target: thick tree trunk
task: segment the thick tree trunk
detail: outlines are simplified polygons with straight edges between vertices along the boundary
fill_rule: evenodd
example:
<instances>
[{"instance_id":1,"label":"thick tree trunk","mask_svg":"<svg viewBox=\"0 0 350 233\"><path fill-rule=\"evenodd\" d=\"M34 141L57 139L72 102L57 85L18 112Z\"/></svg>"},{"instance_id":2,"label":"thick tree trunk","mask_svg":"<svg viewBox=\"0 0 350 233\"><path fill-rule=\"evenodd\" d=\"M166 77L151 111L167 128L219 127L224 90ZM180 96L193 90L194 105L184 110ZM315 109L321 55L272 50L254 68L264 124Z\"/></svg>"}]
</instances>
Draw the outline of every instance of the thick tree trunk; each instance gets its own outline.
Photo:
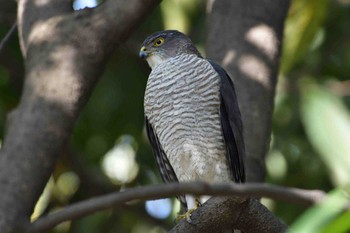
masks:
<instances>
[{"instance_id":1,"label":"thick tree trunk","mask_svg":"<svg viewBox=\"0 0 350 233\"><path fill-rule=\"evenodd\" d=\"M290 1L268 0L214 0L209 2L210 6L208 8L210 13L209 26L209 32L207 44L207 57L220 63L228 72L233 80L235 85L244 125L244 134L246 149L246 170L248 182L263 182L265 175L264 159L269 147L271 128L271 120L273 112L275 89L276 85L284 24Z\"/></svg>"},{"instance_id":2,"label":"thick tree trunk","mask_svg":"<svg viewBox=\"0 0 350 233\"><path fill-rule=\"evenodd\" d=\"M123 0L119 1L107 0L99 7L92 10L87 9L77 12L72 12L71 1L53 0L40 1L24 0L18 0L18 27L22 51L25 58L25 82L20 104L8 117L7 128L4 144L0 152L0 233L24 232L32 211L53 169L56 160L62 147L69 138L72 129L80 111L84 106L100 74L111 51L125 39L147 14L155 7L159 0Z\"/></svg>"}]
</instances>

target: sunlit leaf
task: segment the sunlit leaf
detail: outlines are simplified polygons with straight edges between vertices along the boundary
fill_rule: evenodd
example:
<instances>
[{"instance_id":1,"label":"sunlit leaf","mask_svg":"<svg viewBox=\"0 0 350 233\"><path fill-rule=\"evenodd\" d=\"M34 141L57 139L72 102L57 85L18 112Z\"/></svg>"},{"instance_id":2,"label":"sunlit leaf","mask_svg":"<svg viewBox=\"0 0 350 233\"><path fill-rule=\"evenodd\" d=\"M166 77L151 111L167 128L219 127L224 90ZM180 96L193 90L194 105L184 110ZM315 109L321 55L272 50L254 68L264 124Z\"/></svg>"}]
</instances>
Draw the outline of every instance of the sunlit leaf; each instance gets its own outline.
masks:
<instances>
[{"instance_id":1,"label":"sunlit leaf","mask_svg":"<svg viewBox=\"0 0 350 233\"><path fill-rule=\"evenodd\" d=\"M309 49L313 49L321 44L324 33L321 27L328 9L329 0L320 0L316 1L310 0L294 0L290 9L288 17L285 26L285 32L283 48L283 61L281 65L281 70L283 74L288 73L293 66L302 58Z\"/></svg>"},{"instance_id":2,"label":"sunlit leaf","mask_svg":"<svg viewBox=\"0 0 350 233\"><path fill-rule=\"evenodd\" d=\"M306 133L316 151L320 154L321 158L329 169L331 178L335 185L343 185L350 184L350 115L349 111L339 97L335 96L314 84L304 84L302 85L302 111L301 113L302 119Z\"/></svg>"},{"instance_id":3,"label":"sunlit leaf","mask_svg":"<svg viewBox=\"0 0 350 233\"><path fill-rule=\"evenodd\" d=\"M350 211L348 211L342 214L329 224L328 225L324 230L323 233L346 233L350 232L350 220L349 222L350 216Z\"/></svg>"},{"instance_id":4,"label":"sunlit leaf","mask_svg":"<svg viewBox=\"0 0 350 233\"><path fill-rule=\"evenodd\" d=\"M349 200L343 190L336 190L331 192L323 202L313 207L308 210L300 217L297 220L290 228L287 233L306 233L321 232L325 225L328 223L342 212L344 207ZM332 231L332 233L337 233L336 231Z\"/></svg>"},{"instance_id":5,"label":"sunlit leaf","mask_svg":"<svg viewBox=\"0 0 350 233\"><path fill-rule=\"evenodd\" d=\"M270 152L266 159L266 163L267 171L270 177L274 179L279 180L286 176L287 170L287 163L286 159L280 151L274 150Z\"/></svg>"},{"instance_id":6,"label":"sunlit leaf","mask_svg":"<svg viewBox=\"0 0 350 233\"><path fill-rule=\"evenodd\" d=\"M33 221L35 220L43 214L49 203L52 191L53 191L54 186L54 182L52 178L50 178L46 185L44 190L36 204L33 212L31 216L31 221Z\"/></svg>"},{"instance_id":7,"label":"sunlit leaf","mask_svg":"<svg viewBox=\"0 0 350 233\"><path fill-rule=\"evenodd\" d=\"M55 183L54 193L56 198L63 202L67 202L75 193L78 190L80 182L79 177L73 172L68 171L70 172L65 172L61 174L60 175L57 179Z\"/></svg>"},{"instance_id":8,"label":"sunlit leaf","mask_svg":"<svg viewBox=\"0 0 350 233\"><path fill-rule=\"evenodd\" d=\"M117 184L121 184L131 182L136 176L138 172L139 168L138 164L135 160L136 152L136 143L134 139L131 135L122 135L119 139L116 145L107 152L102 162L102 166L103 170L107 176L111 179L111 181Z\"/></svg>"}]
</instances>

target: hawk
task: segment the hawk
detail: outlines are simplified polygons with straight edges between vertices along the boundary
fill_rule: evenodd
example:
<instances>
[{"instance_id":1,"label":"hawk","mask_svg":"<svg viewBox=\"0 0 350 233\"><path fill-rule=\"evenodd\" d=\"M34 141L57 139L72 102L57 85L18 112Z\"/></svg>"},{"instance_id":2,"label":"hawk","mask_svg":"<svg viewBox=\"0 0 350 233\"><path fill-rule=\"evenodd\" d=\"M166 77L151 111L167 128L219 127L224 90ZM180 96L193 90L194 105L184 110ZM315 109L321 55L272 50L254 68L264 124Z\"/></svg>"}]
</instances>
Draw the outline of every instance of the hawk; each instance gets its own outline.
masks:
<instances>
[{"instance_id":1,"label":"hawk","mask_svg":"<svg viewBox=\"0 0 350 233\"><path fill-rule=\"evenodd\" d=\"M144 98L145 122L148 136L163 182L175 182L204 181L209 183L234 181L240 183L245 181L245 175L243 158L245 153L241 117L234 86L229 76L222 67L212 61L203 58L189 38L181 32L174 30L167 30L154 33L145 39L139 54L141 58L146 60L152 70L149 76ZM208 197L195 197L190 194L178 197L185 210L193 210L208 199Z\"/></svg>"}]
</instances>

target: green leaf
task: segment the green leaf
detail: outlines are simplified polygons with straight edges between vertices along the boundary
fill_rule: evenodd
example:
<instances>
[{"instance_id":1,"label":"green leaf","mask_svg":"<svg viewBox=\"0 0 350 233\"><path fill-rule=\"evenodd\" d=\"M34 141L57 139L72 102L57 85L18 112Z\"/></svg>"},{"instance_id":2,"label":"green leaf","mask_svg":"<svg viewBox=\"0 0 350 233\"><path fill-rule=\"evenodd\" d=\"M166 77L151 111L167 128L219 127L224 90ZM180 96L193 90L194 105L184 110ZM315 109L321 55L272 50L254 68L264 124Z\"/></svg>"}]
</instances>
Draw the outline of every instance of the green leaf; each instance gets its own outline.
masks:
<instances>
[{"instance_id":1,"label":"green leaf","mask_svg":"<svg viewBox=\"0 0 350 233\"><path fill-rule=\"evenodd\" d=\"M333 182L336 186L350 184L350 118L349 111L340 98L323 89L315 84L308 84L302 83L301 115L303 124L308 138L315 149L319 154L321 158L330 171L330 175Z\"/></svg>"},{"instance_id":2,"label":"green leaf","mask_svg":"<svg viewBox=\"0 0 350 233\"><path fill-rule=\"evenodd\" d=\"M330 222L343 211L344 206L348 203L349 199L348 198L343 190L338 189L331 192L324 201L308 210L300 217L296 221L293 225L289 228L288 233L311 233L322 232L325 226ZM341 233L336 231L332 231L332 233Z\"/></svg>"},{"instance_id":3,"label":"green leaf","mask_svg":"<svg viewBox=\"0 0 350 233\"><path fill-rule=\"evenodd\" d=\"M307 51L316 47L321 44L322 32L321 27L324 21L325 16L328 11L329 0L320 0L316 1L310 0L294 0L290 9L288 17L285 25L283 49L283 58L281 66L281 72L286 75L295 65L298 61L302 59Z\"/></svg>"},{"instance_id":4,"label":"green leaf","mask_svg":"<svg viewBox=\"0 0 350 233\"><path fill-rule=\"evenodd\" d=\"M342 214L329 224L327 226L324 230L323 233L346 233L350 232L350 220L349 222L350 216L350 211L348 211Z\"/></svg>"}]
</instances>

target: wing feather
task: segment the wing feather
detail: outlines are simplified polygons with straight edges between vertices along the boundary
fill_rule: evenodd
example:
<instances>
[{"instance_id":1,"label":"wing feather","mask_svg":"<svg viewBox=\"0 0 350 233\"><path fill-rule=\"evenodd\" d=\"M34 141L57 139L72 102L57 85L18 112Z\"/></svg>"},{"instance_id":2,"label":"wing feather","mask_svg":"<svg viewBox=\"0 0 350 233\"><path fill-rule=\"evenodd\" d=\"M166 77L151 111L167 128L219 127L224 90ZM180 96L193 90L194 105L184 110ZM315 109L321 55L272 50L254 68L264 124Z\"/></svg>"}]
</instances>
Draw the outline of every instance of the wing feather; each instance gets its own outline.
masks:
<instances>
[{"instance_id":1,"label":"wing feather","mask_svg":"<svg viewBox=\"0 0 350 233\"><path fill-rule=\"evenodd\" d=\"M238 183L245 182L245 176L244 163L245 149L243 135L243 129L241 117L236 95L233 83L231 79L224 69L216 63L209 61L212 66L219 75L221 79L220 93L220 97L221 101L220 108L221 125L226 148L226 155L229 165L230 171L233 177L233 180Z\"/></svg>"},{"instance_id":2,"label":"wing feather","mask_svg":"<svg viewBox=\"0 0 350 233\"><path fill-rule=\"evenodd\" d=\"M162 180L166 183L173 182L178 182L177 176L176 175L163 149L156 134L155 133L152 126L149 122L147 117L145 117L145 122L147 133L152 149ZM177 197L180 201L184 208L187 209L187 205L186 200L184 195L181 195Z\"/></svg>"}]
</instances>

